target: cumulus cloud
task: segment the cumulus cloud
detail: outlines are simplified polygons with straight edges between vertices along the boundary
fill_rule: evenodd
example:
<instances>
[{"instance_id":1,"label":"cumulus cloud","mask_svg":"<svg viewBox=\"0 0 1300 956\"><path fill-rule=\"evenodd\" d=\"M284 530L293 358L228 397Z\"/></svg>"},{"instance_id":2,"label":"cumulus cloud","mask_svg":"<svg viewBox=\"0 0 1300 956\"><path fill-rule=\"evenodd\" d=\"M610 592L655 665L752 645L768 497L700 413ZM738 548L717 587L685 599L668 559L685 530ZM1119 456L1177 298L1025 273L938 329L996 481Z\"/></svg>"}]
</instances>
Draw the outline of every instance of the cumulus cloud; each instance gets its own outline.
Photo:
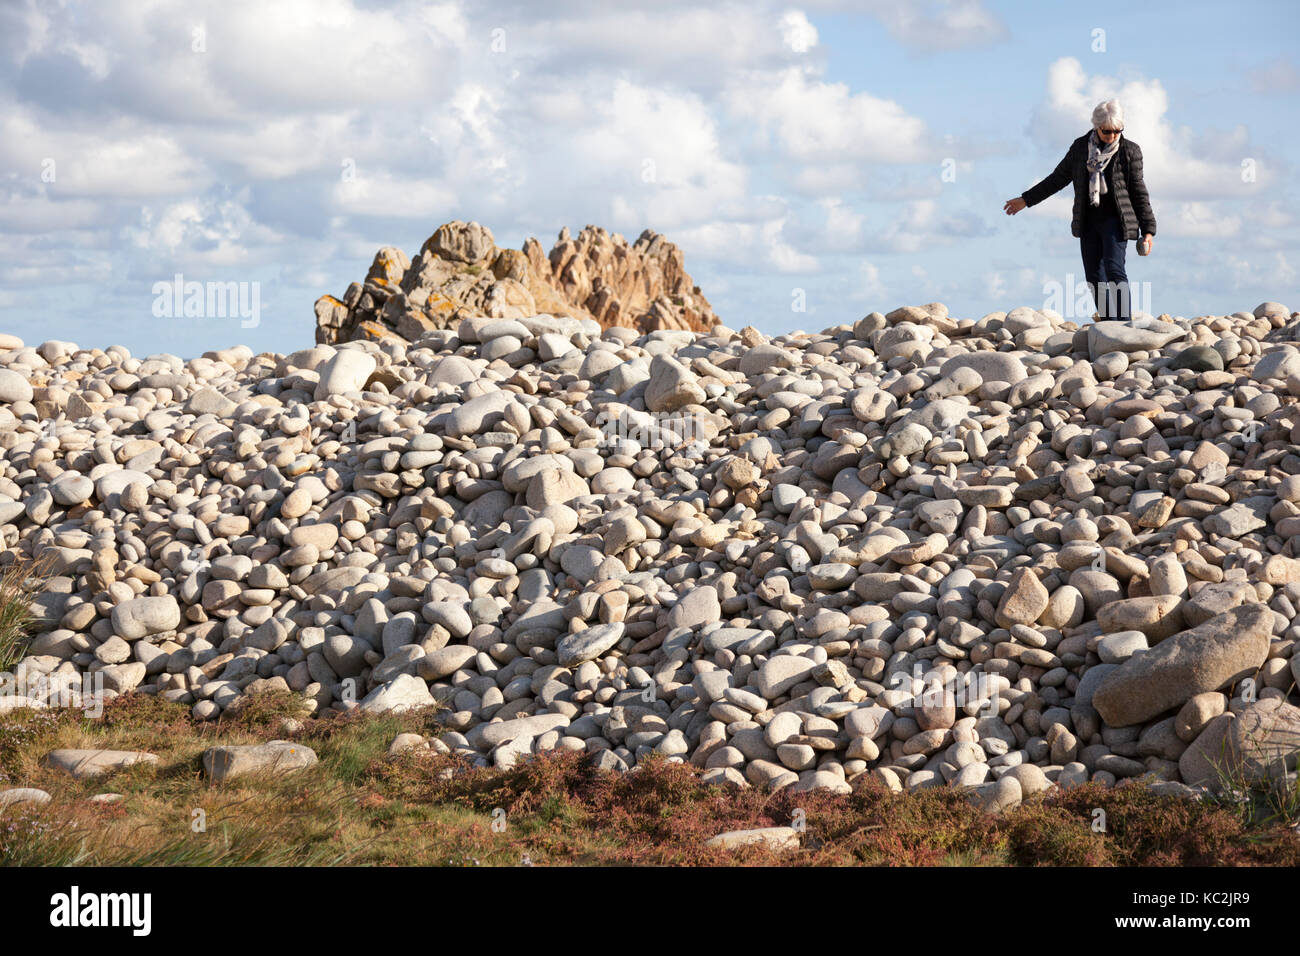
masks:
<instances>
[{"instance_id":1,"label":"cumulus cloud","mask_svg":"<svg viewBox=\"0 0 1300 956\"><path fill-rule=\"evenodd\" d=\"M284 281L310 284L328 272L294 257L316 255L339 269L345 259L368 259L377 244L418 244L435 225L454 217L489 222L501 241L595 222L632 237L647 227L666 232L687 251L696 276L754 264L773 274L814 274L827 267L823 257L861 246L865 217L849 194L878 186L872 168L936 162L936 140L903 103L827 79L822 37L805 10L768 4L670 2L668 8L619 9L581 1L559 12L509 0L489 7L408 0L364 5L356 0L293 0L267 8L252 2L106 3L76 10L31 2L0 14L9 26L0 95L11 98L0 125L0 157L30 173L0 222L13 231L31 228L48 202L47 228L62 229L146 273L175 264L240 267L280 259ZM905 16L876 9L901 36L913 37L926 24L969 36L971 4L939 4ZM910 224L885 231L884 252L917 247L922 221L902 206ZM32 186L32 172L50 155L58 162L57 184ZM906 201L905 187L885 191L890 202Z\"/></svg>"},{"instance_id":2,"label":"cumulus cloud","mask_svg":"<svg viewBox=\"0 0 1300 956\"><path fill-rule=\"evenodd\" d=\"M692 256L697 254L752 272L756 270L770 270L785 274L814 273L819 270L818 259L795 248L784 234L788 219L783 217L759 222L712 222L680 231L679 245L691 251Z\"/></svg>"},{"instance_id":3,"label":"cumulus cloud","mask_svg":"<svg viewBox=\"0 0 1300 956\"><path fill-rule=\"evenodd\" d=\"M1213 204L1205 202L1186 202L1172 205L1169 221L1161 227L1163 232L1182 237L1214 238L1218 237L1229 238L1237 236L1241 232L1242 222L1241 216L1230 213L1216 211Z\"/></svg>"},{"instance_id":4,"label":"cumulus cloud","mask_svg":"<svg viewBox=\"0 0 1300 956\"><path fill-rule=\"evenodd\" d=\"M210 176L201 161L190 155L174 134L143 130L128 123L112 121L89 128L51 129L34 110L11 102L0 116L0 163L32 182L45 184L50 200L92 197L112 199L165 195L200 188Z\"/></svg>"},{"instance_id":5,"label":"cumulus cloud","mask_svg":"<svg viewBox=\"0 0 1300 956\"><path fill-rule=\"evenodd\" d=\"M196 198L142 207L138 223L122 228L120 237L142 253L144 260L159 263L173 262L192 265L227 266L245 265L253 261L253 248L279 241L283 237L254 220L247 211L248 191L232 195L209 194Z\"/></svg>"},{"instance_id":6,"label":"cumulus cloud","mask_svg":"<svg viewBox=\"0 0 1300 956\"><path fill-rule=\"evenodd\" d=\"M724 101L733 116L754 124L760 141L772 141L791 160L816 163L858 162L905 163L937 158L938 148L929 141L923 120L909 115L901 104L863 92L853 93L847 84L826 82L795 66L778 71L745 73L725 94Z\"/></svg>"},{"instance_id":7,"label":"cumulus cloud","mask_svg":"<svg viewBox=\"0 0 1300 956\"><path fill-rule=\"evenodd\" d=\"M1042 297L1044 284L1050 280L1031 266L1019 266L1001 262L983 273L979 284L977 298L989 310L1009 310L1011 303L1022 303L1036 300ZM1058 283L1064 280L1056 279Z\"/></svg>"},{"instance_id":8,"label":"cumulus cloud","mask_svg":"<svg viewBox=\"0 0 1300 956\"><path fill-rule=\"evenodd\" d=\"M785 11L780 20L780 25L782 40L793 52L800 53L806 52L817 44L818 38L817 30L809 21L803 11L797 10Z\"/></svg>"},{"instance_id":9,"label":"cumulus cloud","mask_svg":"<svg viewBox=\"0 0 1300 956\"><path fill-rule=\"evenodd\" d=\"M340 212L364 217L374 211L382 211L384 215L428 221L443 215L456 204L456 196L447 186L414 178L398 178L382 170L369 174L362 173L355 179L341 180L333 186L329 197L332 207Z\"/></svg>"},{"instance_id":10,"label":"cumulus cloud","mask_svg":"<svg viewBox=\"0 0 1300 956\"><path fill-rule=\"evenodd\" d=\"M864 260L860 265L857 271L854 292L855 298L866 302L883 300L887 293L887 288L881 279L879 267L873 263Z\"/></svg>"},{"instance_id":11,"label":"cumulus cloud","mask_svg":"<svg viewBox=\"0 0 1300 956\"><path fill-rule=\"evenodd\" d=\"M360 7L351 0L287 0L268 5L251 0L206 0L180 5L155 2L76 4L36 13L29 20L28 47L19 65L23 72L38 72L54 57L67 64L71 45L79 41L97 51L78 57L81 72L97 82L86 89L92 99L65 106L112 110L141 116L240 123L251 117L273 117L296 111L330 111L342 102L383 107L395 97L430 97L445 92L449 72L429 68L431 62L456 56L467 44L467 20L459 4L425 5L407 0L389 5ZM393 76L404 78L400 88L394 87Z\"/></svg>"},{"instance_id":12,"label":"cumulus cloud","mask_svg":"<svg viewBox=\"0 0 1300 956\"><path fill-rule=\"evenodd\" d=\"M993 46L1008 36L1008 26L980 0L808 0L804 3L674 0L623 7L581 0L557 8L514 0L475 5L464 0L289 0L269 6L250 0L108 0L72 3L18 0L0 6L0 244L8 306L39 330L49 306L37 296L41 276L57 282L71 318L137 300L139 282L180 271L264 277L264 297L310 322L310 301L324 290L340 294L382 244L414 251L440 222L478 219L506 246L594 222L632 239L647 227L665 233L685 251L689 268L722 315L768 310L770 332L787 327L788 289L809 289L809 316L826 317L837 296L858 305L923 295L1022 294L1028 269L1017 261L989 270L962 252L1008 226L991 221L1005 196L989 199L988 167L1017 147L1001 135L957 136L926 84L854 78L835 70L840 25L864 14L877 20L866 28L915 54ZM1091 75L1066 56L1051 63L1030 133L1053 165L1100 99L1118 95L1143 151L1162 235L1191 244L1231 234L1242 256L1273 267L1293 261L1286 233L1297 217L1277 186L1288 174L1285 158L1243 124L1203 130L1175 125L1166 85L1152 77ZM1077 256L1077 241L1059 234L1071 211L1068 190L1038 207L1023 239L1034 255ZM285 324L246 332L253 348L297 348L304 330ZM1276 93L1292 81L1289 58L1255 70L1252 81ZM956 159L956 183L939 175L949 157ZM231 342L195 340L194 352Z\"/></svg>"},{"instance_id":13,"label":"cumulus cloud","mask_svg":"<svg viewBox=\"0 0 1300 956\"><path fill-rule=\"evenodd\" d=\"M893 36L914 49L925 52L939 52L989 44L1007 39L1009 31L1005 23L987 9L980 0L872 0L866 4L866 9L881 20Z\"/></svg>"},{"instance_id":14,"label":"cumulus cloud","mask_svg":"<svg viewBox=\"0 0 1300 956\"><path fill-rule=\"evenodd\" d=\"M80 199L52 202L43 186L17 181L0 188L0 232L46 234L52 231L89 229L110 224L111 216L103 204L90 199Z\"/></svg>"},{"instance_id":15,"label":"cumulus cloud","mask_svg":"<svg viewBox=\"0 0 1300 956\"><path fill-rule=\"evenodd\" d=\"M576 62L587 72L633 75L652 85L682 85L685 80L697 91L711 94L724 86L735 69L774 69L794 63L821 62L817 31L801 10L782 9L768 2L704 4L689 2L657 4L652 8L612 7L600 3L580 2L557 8L521 4L486 9L480 18L485 29L499 32L502 60L508 59L533 76L571 73Z\"/></svg>"},{"instance_id":16,"label":"cumulus cloud","mask_svg":"<svg viewBox=\"0 0 1300 956\"><path fill-rule=\"evenodd\" d=\"M1233 247L1226 250L1193 249L1186 254L1186 268L1181 268L1165 282L1164 288L1203 292L1206 298L1228 289L1241 294L1244 301L1237 307L1249 309L1263 301L1287 301L1282 292L1293 285L1298 277L1294 253L1279 249L1263 255L1244 256ZM1206 314L1211 310L1205 309L1197 314Z\"/></svg>"},{"instance_id":17,"label":"cumulus cloud","mask_svg":"<svg viewBox=\"0 0 1300 956\"><path fill-rule=\"evenodd\" d=\"M865 215L847 206L843 200L838 198L826 198L818 203L825 212L825 232L829 241L839 248L852 248L859 242L866 219Z\"/></svg>"},{"instance_id":18,"label":"cumulus cloud","mask_svg":"<svg viewBox=\"0 0 1300 956\"><path fill-rule=\"evenodd\" d=\"M337 173L344 158L356 158L359 146L368 158L379 153L378 144L371 144L365 131L360 129L357 116L337 113L283 117L256 124L251 134L255 148L249 148L250 132L247 128L201 127L193 131L189 139L198 155L215 157L221 166L251 180L269 182L279 181L321 170Z\"/></svg>"},{"instance_id":19,"label":"cumulus cloud","mask_svg":"<svg viewBox=\"0 0 1300 956\"><path fill-rule=\"evenodd\" d=\"M711 214L717 203L736 201L744 195L747 177L742 165L724 156L717 127L705 103L695 96L654 89L618 79L610 96L594 103L592 121L572 135L564 151L582 156L589 171L647 221L662 224L663 228L679 226Z\"/></svg>"}]
</instances>

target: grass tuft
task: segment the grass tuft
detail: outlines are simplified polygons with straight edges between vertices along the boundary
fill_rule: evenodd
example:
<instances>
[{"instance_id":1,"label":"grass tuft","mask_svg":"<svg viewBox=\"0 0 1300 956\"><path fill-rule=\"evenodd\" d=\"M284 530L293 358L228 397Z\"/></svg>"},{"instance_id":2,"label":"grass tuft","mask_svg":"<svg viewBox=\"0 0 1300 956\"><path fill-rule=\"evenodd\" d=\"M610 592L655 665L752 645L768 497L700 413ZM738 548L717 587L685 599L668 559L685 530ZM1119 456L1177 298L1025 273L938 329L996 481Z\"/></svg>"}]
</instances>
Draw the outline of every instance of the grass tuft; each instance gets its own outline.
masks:
<instances>
[{"instance_id":1,"label":"grass tuft","mask_svg":"<svg viewBox=\"0 0 1300 956\"><path fill-rule=\"evenodd\" d=\"M312 711L311 703L300 694L285 690L280 690L248 695L239 698L221 714L217 724L219 731L235 728L256 735L293 733L288 728L301 723Z\"/></svg>"},{"instance_id":2,"label":"grass tuft","mask_svg":"<svg viewBox=\"0 0 1300 956\"><path fill-rule=\"evenodd\" d=\"M19 557L0 569L0 671L11 671L26 654L31 642L29 632L35 621L32 605L35 598L46 586L50 577L55 555L52 551L35 560Z\"/></svg>"},{"instance_id":3,"label":"grass tuft","mask_svg":"<svg viewBox=\"0 0 1300 956\"><path fill-rule=\"evenodd\" d=\"M0 786L17 786L17 782L21 777L21 766L24 753L49 737L61 724L60 712L22 708L0 715Z\"/></svg>"}]
</instances>

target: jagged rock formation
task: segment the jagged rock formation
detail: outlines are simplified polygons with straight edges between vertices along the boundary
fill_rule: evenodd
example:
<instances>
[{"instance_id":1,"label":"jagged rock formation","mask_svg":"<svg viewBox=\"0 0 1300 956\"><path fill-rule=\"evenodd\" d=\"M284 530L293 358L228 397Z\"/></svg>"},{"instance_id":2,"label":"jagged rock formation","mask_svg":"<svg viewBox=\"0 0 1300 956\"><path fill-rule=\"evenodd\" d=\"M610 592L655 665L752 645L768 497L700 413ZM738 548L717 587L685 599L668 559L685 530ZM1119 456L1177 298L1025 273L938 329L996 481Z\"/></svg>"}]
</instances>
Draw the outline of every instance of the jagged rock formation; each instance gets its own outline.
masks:
<instances>
[{"instance_id":1,"label":"jagged rock formation","mask_svg":"<svg viewBox=\"0 0 1300 956\"><path fill-rule=\"evenodd\" d=\"M621 325L644 333L664 329L706 332L719 320L685 269L681 249L648 228L631 246L622 236L589 224L574 238L565 227L548 256L536 238L528 238L521 250L497 248L490 230L476 222L453 221L442 225L423 245L414 263L400 248L380 248L363 283L352 283L341 300L326 294L316 301L317 343L332 344L358 339L382 340L394 336L413 341L428 331L455 328L463 319L478 316L517 319L542 313L596 321L603 329Z\"/></svg>"}]
</instances>

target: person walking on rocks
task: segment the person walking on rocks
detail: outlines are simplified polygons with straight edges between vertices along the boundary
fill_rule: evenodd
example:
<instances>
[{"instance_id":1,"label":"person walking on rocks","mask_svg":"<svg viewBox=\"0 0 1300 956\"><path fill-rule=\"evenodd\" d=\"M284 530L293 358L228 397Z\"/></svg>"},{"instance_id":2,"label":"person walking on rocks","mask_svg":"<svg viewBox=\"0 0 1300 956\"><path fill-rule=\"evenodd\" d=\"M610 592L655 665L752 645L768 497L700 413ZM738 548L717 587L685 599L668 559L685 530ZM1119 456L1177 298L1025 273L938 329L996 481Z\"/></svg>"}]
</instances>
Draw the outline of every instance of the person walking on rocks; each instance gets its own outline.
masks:
<instances>
[{"instance_id":1,"label":"person walking on rocks","mask_svg":"<svg viewBox=\"0 0 1300 956\"><path fill-rule=\"evenodd\" d=\"M1125 264L1126 240L1139 239L1139 255L1149 254L1157 227L1143 176L1142 153L1137 143L1123 136L1123 112L1118 100L1112 99L1098 104L1092 115L1093 130L1075 140L1053 172L1020 196L1006 202L1003 209L1009 216L1038 204L1073 181L1074 197L1071 231L1080 241L1086 281L1097 307L1098 320L1116 319L1127 322L1130 318L1130 296Z\"/></svg>"}]
</instances>

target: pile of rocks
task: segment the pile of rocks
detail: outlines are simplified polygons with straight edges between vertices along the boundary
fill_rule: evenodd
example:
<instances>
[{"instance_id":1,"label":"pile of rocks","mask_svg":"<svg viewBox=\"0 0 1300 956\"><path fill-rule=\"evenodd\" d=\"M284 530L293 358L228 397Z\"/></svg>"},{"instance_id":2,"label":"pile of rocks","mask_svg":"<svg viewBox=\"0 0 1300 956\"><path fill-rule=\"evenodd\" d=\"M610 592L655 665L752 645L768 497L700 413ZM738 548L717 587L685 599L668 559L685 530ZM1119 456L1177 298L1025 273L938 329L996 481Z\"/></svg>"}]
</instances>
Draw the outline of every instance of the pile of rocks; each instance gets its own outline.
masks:
<instances>
[{"instance_id":1,"label":"pile of rocks","mask_svg":"<svg viewBox=\"0 0 1300 956\"><path fill-rule=\"evenodd\" d=\"M451 221L440 226L424 244L414 264L398 247L380 248L363 283L352 283L341 300L327 294L316 301L317 343L334 344L357 339L380 341L394 336L413 341L429 330L455 329L465 317L480 316L515 319L542 313L594 320L603 328L622 325L644 333L665 328L707 332L718 319L685 268L681 249L647 228L631 246L622 236L588 224L575 238L564 227L548 257L535 237L527 239L521 250L497 249L491 231L476 222Z\"/></svg>"},{"instance_id":2,"label":"pile of rocks","mask_svg":"<svg viewBox=\"0 0 1300 956\"><path fill-rule=\"evenodd\" d=\"M1294 688L1300 673L1300 356L1296 316L1274 302L1231 315L1078 326L1031 307L959 320L938 303L870 314L854 325L768 338L751 328L649 332L550 315L469 318L407 344L390 338L257 356L237 347L190 360L0 339L0 522L6 560L48 560L54 576L36 606L45 621L16 677L44 698L99 674L108 693L156 693L210 719L242 698L276 688L301 693L312 710L444 705L445 733L406 742L501 766L548 748L588 751L603 767L632 768L652 754L693 762L719 783L841 790L866 773L894 788L964 785L992 808L1047 788L1152 775L1167 788L1214 783L1221 770L1256 781L1294 775L1300 717Z\"/></svg>"}]
</instances>

